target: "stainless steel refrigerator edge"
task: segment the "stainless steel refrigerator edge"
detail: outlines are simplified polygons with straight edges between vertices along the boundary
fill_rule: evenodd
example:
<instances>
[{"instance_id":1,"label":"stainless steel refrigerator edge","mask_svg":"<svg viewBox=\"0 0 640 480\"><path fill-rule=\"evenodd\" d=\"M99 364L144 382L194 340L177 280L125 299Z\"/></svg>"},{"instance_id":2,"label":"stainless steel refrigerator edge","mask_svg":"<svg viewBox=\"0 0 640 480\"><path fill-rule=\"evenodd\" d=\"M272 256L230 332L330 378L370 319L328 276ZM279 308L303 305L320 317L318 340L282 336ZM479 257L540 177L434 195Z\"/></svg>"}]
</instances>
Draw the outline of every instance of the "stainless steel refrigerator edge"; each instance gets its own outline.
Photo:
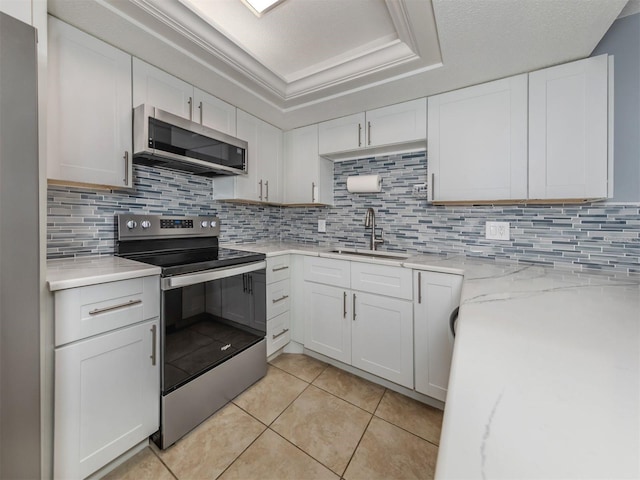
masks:
<instances>
[{"instance_id":1,"label":"stainless steel refrigerator edge","mask_svg":"<svg viewBox=\"0 0 640 480\"><path fill-rule=\"evenodd\" d=\"M0 478L41 478L40 309L39 182L36 29L0 12Z\"/></svg>"}]
</instances>

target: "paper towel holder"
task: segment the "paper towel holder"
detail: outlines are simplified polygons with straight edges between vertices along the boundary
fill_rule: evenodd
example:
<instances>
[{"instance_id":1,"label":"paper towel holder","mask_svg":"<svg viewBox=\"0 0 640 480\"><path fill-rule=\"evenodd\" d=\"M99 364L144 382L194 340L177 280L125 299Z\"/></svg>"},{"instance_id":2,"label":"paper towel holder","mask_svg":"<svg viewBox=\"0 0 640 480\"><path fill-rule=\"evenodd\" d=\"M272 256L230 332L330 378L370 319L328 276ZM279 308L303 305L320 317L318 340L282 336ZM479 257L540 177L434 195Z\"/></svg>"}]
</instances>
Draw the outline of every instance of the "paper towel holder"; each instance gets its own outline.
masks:
<instances>
[{"instance_id":1,"label":"paper towel holder","mask_svg":"<svg viewBox=\"0 0 640 480\"><path fill-rule=\"evenodd\" d=\"M379 193L382 189L382 178L378 175L360 175L356 176L347 176L347 191L351 193Z\"/></svg>"}]
</instances>

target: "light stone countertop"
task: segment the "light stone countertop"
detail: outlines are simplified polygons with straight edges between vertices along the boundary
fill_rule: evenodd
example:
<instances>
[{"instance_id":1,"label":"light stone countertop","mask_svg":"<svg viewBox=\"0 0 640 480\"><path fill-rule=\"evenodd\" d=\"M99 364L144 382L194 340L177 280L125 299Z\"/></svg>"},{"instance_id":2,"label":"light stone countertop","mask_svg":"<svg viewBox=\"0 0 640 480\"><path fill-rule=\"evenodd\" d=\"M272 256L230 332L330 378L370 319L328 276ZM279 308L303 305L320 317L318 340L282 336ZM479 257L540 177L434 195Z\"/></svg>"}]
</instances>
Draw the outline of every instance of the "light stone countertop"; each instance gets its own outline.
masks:
<instances>
[{"instance_id":1,"label":"light stone countertop","mask_svg":"<svg viewBox=\"0 0 640 480\"><path fill-rule=\"evenodd\" d=\"M404 260L385 260L375 262L464 275L460 310L436 473L436 478L503 478L507 479L536 478L640 478L640 276L578 271L456 256L416 255ZM292 253L365 261L375 260L329 253L327 248L287 243L239 244L230 247L265 253L267 257Z\"/></svg>"},{"instance_id":2,"label":"light stone countertop","mask_svg":"<svg viewBox=\"0 0 640 480\"><path fill-rule=\"evenodd\" d=\"M114 256L89 256L85 257L54 259L47 260L47 281L50 292L59 290L115 281L160 274L162 270L158 267Z\"/></svg>"}]
</instances>

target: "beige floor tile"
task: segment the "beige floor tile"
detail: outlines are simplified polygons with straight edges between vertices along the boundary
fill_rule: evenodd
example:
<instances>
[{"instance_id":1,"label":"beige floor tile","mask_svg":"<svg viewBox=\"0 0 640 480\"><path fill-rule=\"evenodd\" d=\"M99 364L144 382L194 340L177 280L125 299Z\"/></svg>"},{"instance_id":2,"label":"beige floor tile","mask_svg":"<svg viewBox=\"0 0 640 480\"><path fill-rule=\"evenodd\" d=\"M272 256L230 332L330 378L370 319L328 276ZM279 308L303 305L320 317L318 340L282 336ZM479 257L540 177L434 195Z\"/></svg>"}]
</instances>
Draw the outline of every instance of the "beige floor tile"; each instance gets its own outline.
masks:
<instances>
[{"instance_id":1,"label":"beige floor tile","mask_svg":"<svg viewBox=\"0 0 640 480\"><path fill-rule=\"evenodd\" d=\"M303 393L273 424L271 428L296 445L304 451L339 475L343 473L371 417L370 414L314 386L310 386Z\"/></svg>"},{"instance_id":2,"label":"beige floor tile","mask_svg":"<svg viewBox=\"0 0 640 480\"><path fill-rule=\"evenodd\" d=\"M269 366L265 377L234 399L233 402L241 408L255 417L267 425L271 424L298 396L309 384L277 368Z\"/></svg>"},{"instance_id":3,"label":"beige floor tile","mask_svg":"<svg viewBox=\"0 0 640 480\"><path fill-rule=\"evenodd\" d=\"M331 366L329 366L312 384L335 395L371 413L374 412L384 393L385 388L344 371Z\"/></svg>"},{"instance_id":4,"label":"beige floor tile","mask_svg":"<svg viewBox=\"0 0 640 480\"><path fill-rule=\"evenodd\" d=\"M105 480L174 480L174 477L161 461L157 457L150 448L146 448L140 452L126 462L119 466L104 477Z\"/></svg>"},{"instance_id":5,"label":"beige floor tile","mask_svg":"<svg viewBox=\"0 0 640 480\"><path fill-rule=\"evenodd\" d=\"M228 404L199 426L168 449L159 452L160 457L176 476L180 479L216 479L265 429L266 427L233 404Z\"/></svg>"},{"instance_id":6,"label":"beige floor tile","mask_svg":"<svg viewBox=\"0 0 640 480\"><path fill-rule=\"evenodd\" d=\"M368 427L344 475L345 480L402 479L416 479L425 480L434 478L438 447L418 437L380 419L374 417Z\"/></svg>"},{"instance_id":7,"label":"beige floor tile","mask_svg":"<svg viewBox=\"0 0 640 480\"><path fill-rule=\"evenodd\" d=\"M272 479L285 480L289 479L293 480L338 479L336 475L327 468L272 431L267 429L225 472L219 480L265 480Z\"/></svg>"},{"instance_id":8,"label":"beige floor tile","mask_svg":"<svg viewBox=\"0 0 640 480\"><path fill-rule=\"evenodd\" d=\"M386 420L391 423L407 430L439 446L443 415L442 411L417 401L395 392L387 390L384 395L375 413L375 415Z\"/></svg>"},{"instance_id":9,"label":"beige floor tile","mask_svg":"<svg viewBox=\"0 0 640 480\"><path fill-rule=\"evenodd\" d=\"M327 364L306 355L300 354L293 354L283 353L270 362L273 365L307 382L311 382L322 373L327 366Z\"/></svg>"}]
</instances>

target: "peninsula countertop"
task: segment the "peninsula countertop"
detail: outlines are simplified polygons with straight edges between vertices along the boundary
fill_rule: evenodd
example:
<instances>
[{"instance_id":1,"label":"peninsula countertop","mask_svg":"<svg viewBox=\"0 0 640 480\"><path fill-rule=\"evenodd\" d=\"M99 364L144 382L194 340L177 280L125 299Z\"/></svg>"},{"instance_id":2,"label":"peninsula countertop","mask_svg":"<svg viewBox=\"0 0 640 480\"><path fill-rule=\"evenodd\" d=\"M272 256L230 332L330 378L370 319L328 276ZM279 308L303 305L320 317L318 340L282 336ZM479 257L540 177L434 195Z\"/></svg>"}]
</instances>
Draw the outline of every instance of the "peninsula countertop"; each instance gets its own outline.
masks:
<instances>
[{"instance_id":1,"label":"peninsula countertop","mask_svg":"<svg viewBox=\"0 0 640 480\"><path fill-rule=\"evenodd\" d=\"M460 310L436 473L436 478L640 478L640 276L580 271L457 256L417 255L401 260L383 260L404 267L464 275ZM264 253L269 256L291 253L370 261L332 253L326 248L295 244L273 243L269 244L237 244L232 247Z\"/></svg>"}]
</instances>

